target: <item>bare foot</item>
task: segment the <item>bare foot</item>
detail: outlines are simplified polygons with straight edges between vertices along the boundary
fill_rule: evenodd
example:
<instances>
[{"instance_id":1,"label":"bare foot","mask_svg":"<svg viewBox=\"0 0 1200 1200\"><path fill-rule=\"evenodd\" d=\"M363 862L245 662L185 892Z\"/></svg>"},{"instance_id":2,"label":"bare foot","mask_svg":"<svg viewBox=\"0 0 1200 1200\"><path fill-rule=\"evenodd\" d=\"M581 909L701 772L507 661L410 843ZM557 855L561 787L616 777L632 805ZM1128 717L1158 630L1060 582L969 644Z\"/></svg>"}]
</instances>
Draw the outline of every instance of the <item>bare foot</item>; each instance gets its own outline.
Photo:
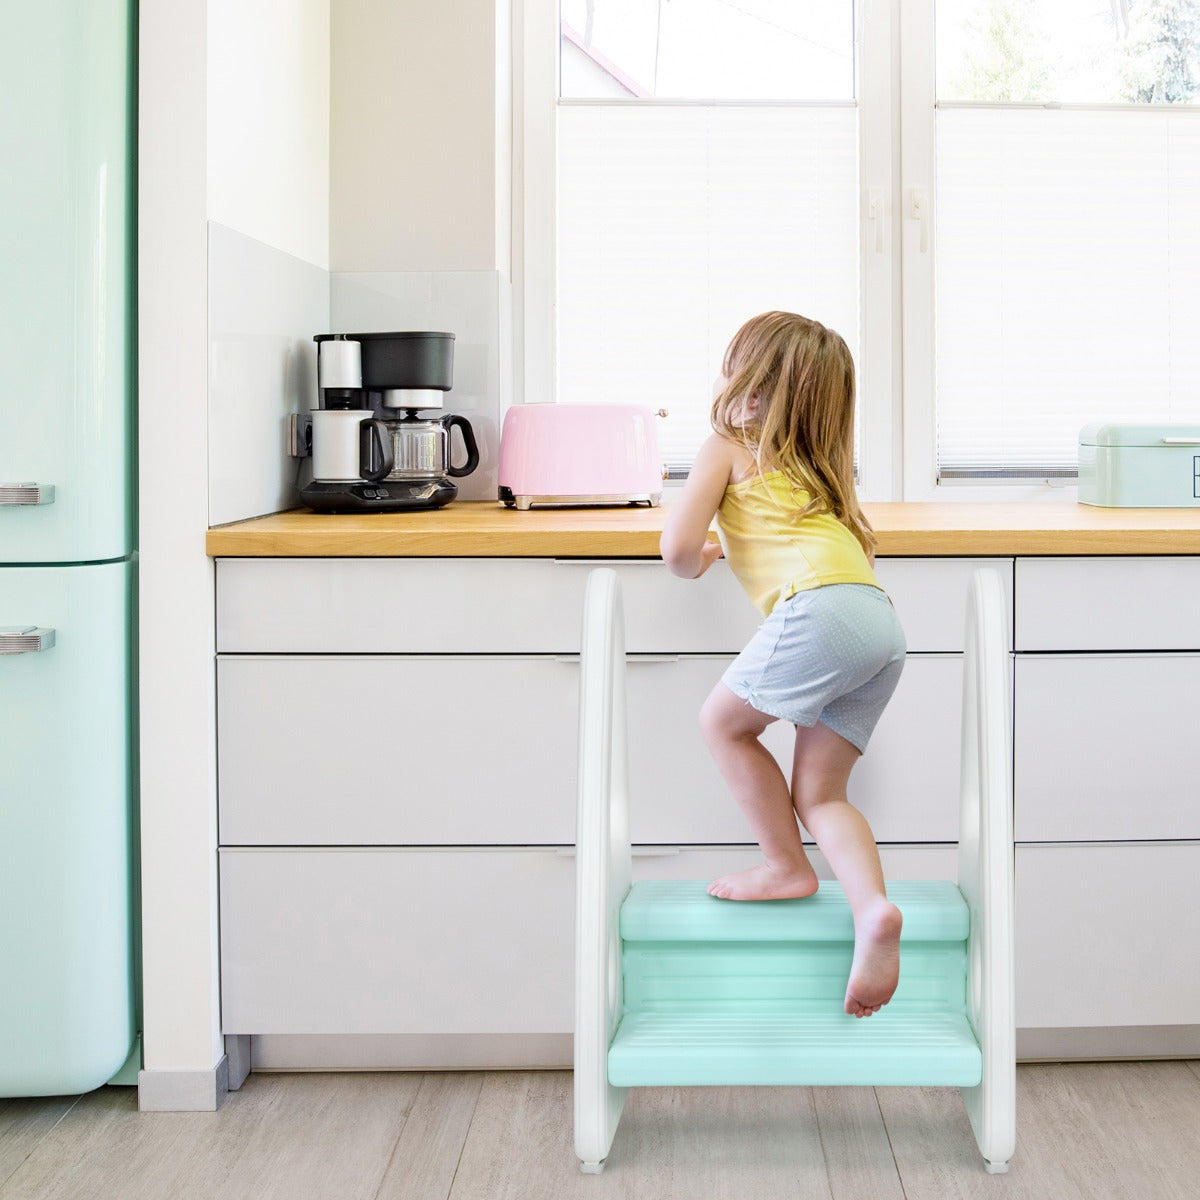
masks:
<instances>
[{"instance_id":1,"label":"bare foot","mask_svg":"<svg viewBox=\"0 0 1200 1200\"><path fill-rule=\"evenodd\" d=\"M899 941L903 916L896 906L882 898L855 923L855 951L844 1003L844 1011L857 1017L871 1016L890 1000L897 987L899 976Z\"/></svg>"},{"instance_id":2,"label":"bare foot","mask_svg":"<svg viewBox=\"0 0 1200 1200\"><path fill-rule=\"evenodd\" d=\"M805 863L803 868L795 870L778 870L764 863L756 867L724 876L713 881L707 889L708 893L717 898L749 901L808 897L818 890L818 879L810 864Z\"/></svg>"}]
</instances>

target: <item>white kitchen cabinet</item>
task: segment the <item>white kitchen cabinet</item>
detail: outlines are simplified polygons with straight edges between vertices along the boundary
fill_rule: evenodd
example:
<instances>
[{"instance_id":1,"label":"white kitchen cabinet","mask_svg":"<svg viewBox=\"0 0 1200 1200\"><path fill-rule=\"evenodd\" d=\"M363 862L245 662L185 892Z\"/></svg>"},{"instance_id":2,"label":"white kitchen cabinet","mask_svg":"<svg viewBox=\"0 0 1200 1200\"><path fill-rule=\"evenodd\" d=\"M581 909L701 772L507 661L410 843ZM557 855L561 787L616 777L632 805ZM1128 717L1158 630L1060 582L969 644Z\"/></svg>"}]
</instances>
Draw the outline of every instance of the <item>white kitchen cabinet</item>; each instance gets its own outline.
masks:
<instances>
[{"instance_id":1,"label":"white kitchen cabinet","mask_svg":"<svg viewBox=\"0 0 1200 1200\"><path fill-rule=\"evenodd\" d=\"M1017 651L1174 650L1200 650L1200 556L1158 557L1034 558L1018 560L1016 571L1016 613L1015 646Z\"/></svg>"},{"instance_id":2,"label":"white kitchen cabinet","mask_svg":"<svg viewBox=\"0 0 1200 1200\"><path fill-rule=\"evenodd\" d=\"M723 781L699 732L699 708L732 657L682 658L668 660L630 658L627 670L630 730L630 817L633 840L648 843L753 841L753 835ZM909 655L895 696L885 711L866 753L851 774L849 796L866 816L878 841L888 842L957 842L958 832L959 727L962 659L953 655ZM782 720L768 727L762 740L790 779L795 728Z\"/></svg>"},{"instance_id":3,"label":"white kitchen cabinet","mask_svg":"<svg viewBox=\"0 0 1200 1200\"><path fill-rule=\"evenodd\" d=\"M373 848L224 849L220 853L222 1024L224 1033L268 1034L511 1033L569 1030L573 980L562 967L573 941L573 859L552 850L421 850Z\"/></svg>"},{"instance_id":4,"label":"white kitchen cabinet","mask_svg":"<svg viewBox=\"0 0 1200 1200\"><path fill-rule=\"evenodd\" d=\"M224 653L579 653L585 581L595 561L544 559L218 559L218 651ZM740 649L757 628L758 618L724 563L696 581L678 580L656 559L607 562L620 573L625 595L627 650L637 653L724 652Z\"/></svg>"},{"instance_id":5,"label":"white kitchen cabinet","mask_svg":"<svg viewBox=\"0 0 1200 1200\"><path fill-rule=\"evenodd\" d=\"M573 1017L574 853L564 849L226 848L220 851L222 1022L226 1034L309 1035L550 1034L571 1032ZM755 865L758 851L745 847L682 847L635 850L635 878L706 878ZM888 878L936 878L953 871L953 850L916 846L885 849L884 864ZM815 855L819 875L829 877L828 867Z\"/></svg>"},{"instance_id":6,"label":"white kitchen cabinet","mask_svg":"<svg viewBox=\"0 0 1200 1200\"><path fill-rule=\"evenodd\" d=\"M579 660L529 656L425 656L273 655L218 658L219 826L222 845L424 845L562 844L574 841Z\"/></svg>"},{"instance_id":7,"label":"white kitchen cabinet","mask_svg":"<svg viewBox=\"0 0 1200 1200\"><path fill-rule=\"evenodd\" d=\"M1015 662L1015 834L1018 841L1124 841L1200 838L1200 805L1195 754L1196 698L1200 693L1200 655L1136 655L1022 655Z\"/></svg>"},{"instance_id":8,"label":"white kitchen cabinet","mask_svg":"<svg viewBox=\"0 0 1200 1200\"><path fill-rule=\"evenodd\" d=\"M722 562L698 581L675 580L659 560L362 559L218 560L218 679L223 1001L226 1032L274 1036L561 1037L570 1029L578 652L585 578L596 565L616 566L627 612L632 832L638 877L709 878L759 861L750 833L703 746L696 719L702 701L759 621ZM910 653L900 685L851 781L851 797L873 823L888 878L955 875L961 672L967 578L979 564L1000 570L1014 616L1018 1025L1045 1031L1199 1023L1196 937L1173 916L1200 868L1200 833L1188 771L1191 698L1200 679L1199 559L1018 559L881 559L877 571L905 626ZM764 737L786 771L791 762L791 728L779 722Z\"/></svg>"},{"instance_id":9,"label":"white kitchen cabinet","mask_svg":"<svg viewBox=\"0 0 1200 1200\"><path fill-rule=\"evenodd\" d=\"M579 664L574 656L408 656L224 655L218 660L219 824L221 845L526 845L571 843L575 828ZM743 815L726 788L699 733L698 709L733 657L723 656L630 656L628 667L632 838L643 843L721 843L753 840ZM895 696L851 779L850 794L881 841L957 841L960 656L910 655ZM792 725L777 721L763 738L789 777L794 740Z\"/></svg>"},{"instance_id":10,"label":"white kitchen cabinet","mask_svg":"<svg viewBox=\"0 0 1200 1200\"><path fill-rule=\"evenodd\" d=\"M1200 1024L1200 926L1190 902L1200 870L1200 843L1167 844L1021 845L1016 850L1016 1011L1018 1027L1037 1029L1073 1027L1188 1025Z\"/></svg>"},{"instance_id":11,"label":"white kitchen cabinet","mask_svg":"<svg viewBox=\"0 0 1200 1200\"><path fill-rule=\"evenodd\" d=\"M1009 617L1008 628L1012 630L1013 558L901 558L879 559L876 564L876 577L891 598L905 632L909 652L963 652L965 644L966 604L969 580L974 571L983 567L1000 574Z\"/></svg>"},{"instance_id":12,"label":"white kitchen cabinet","mask_svg":"<svg viewBox=\"0 0 1200 1200\"><path fill-rule=\"evenodd\" d=\"M217 563L217 647L219 653L579 653L585 578L598 565L614 566L621 578L625 605L627 650L631 653L737 653L751 637L760 619L723 561L697 580L676 579L659 559L627 560L306 558L302 559L220 559ZM965 559L880 560L877 577L893 599L913 652L962 652L967 581L974 568L987 565L1000 572L1011 596L1012 559Z\"/></svg>"}]
</instances>

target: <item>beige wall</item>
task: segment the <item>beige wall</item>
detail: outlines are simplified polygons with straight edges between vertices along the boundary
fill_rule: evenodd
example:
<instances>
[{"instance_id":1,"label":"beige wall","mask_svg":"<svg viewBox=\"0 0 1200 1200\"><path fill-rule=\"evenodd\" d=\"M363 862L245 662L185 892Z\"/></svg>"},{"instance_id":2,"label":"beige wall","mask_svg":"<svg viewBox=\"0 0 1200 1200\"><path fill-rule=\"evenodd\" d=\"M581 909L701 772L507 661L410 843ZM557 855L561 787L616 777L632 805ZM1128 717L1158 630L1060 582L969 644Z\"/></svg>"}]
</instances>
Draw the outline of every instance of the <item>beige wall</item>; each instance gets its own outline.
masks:
<instances>
[{"instance_id":1,"label":"beige wall","mask_svg":"<svg viewBox=\"0 0 1200 1200\"><path fill-rule=\"evenodd\" d=\"M321 268L329 266L329 156L330 0L208 0L207 45L208 130L207 134L208 216L213 220Z\"/></svg>"},{"instance_id":2,"label":"beige wall","mask_svg":"<svg viewBox=\"0 0 1200 1200\"><path fill-rule=\"evenodd\" d=\"M331 0L331 46L330 269L338 272L508 270L509 124L509 0Z\"/></svg>"}]
</instances>

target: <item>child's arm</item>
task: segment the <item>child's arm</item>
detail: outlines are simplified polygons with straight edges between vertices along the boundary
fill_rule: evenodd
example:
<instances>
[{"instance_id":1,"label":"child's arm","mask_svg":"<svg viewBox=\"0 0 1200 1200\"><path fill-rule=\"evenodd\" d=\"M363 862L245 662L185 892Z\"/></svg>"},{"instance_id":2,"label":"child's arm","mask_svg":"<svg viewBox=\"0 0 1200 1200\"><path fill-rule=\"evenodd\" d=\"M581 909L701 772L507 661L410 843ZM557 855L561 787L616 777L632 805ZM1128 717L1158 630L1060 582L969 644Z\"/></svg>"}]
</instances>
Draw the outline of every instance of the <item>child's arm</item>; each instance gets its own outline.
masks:
<instances>
[{"instance_id":1,"label":"child's arm","mask_svg":"<svg viewBox=\"0 0 1200 1200\"><path fill-rule=\"evenodd\" d=\"M660 542L660 552L664 561L675 575L687 578L698 578L722 555L719 542L708 541L708 531L731 477L733 463L730 442L714 433L700 448L679 499L673 504L668 512Z\"/></svg>"}]
</instances>

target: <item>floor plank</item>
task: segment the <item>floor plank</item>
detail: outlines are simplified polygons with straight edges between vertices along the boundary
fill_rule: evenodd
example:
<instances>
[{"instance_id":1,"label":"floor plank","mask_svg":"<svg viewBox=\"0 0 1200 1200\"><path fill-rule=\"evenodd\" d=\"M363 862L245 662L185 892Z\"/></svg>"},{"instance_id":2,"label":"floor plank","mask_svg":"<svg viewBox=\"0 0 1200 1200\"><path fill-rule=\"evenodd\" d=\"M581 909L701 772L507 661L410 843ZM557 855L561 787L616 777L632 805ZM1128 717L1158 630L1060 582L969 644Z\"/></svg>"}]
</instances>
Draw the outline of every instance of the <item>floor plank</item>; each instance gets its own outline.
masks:
<instances>
[{"instance_id":1,"label":"floor plank","mask_svg":"<svg viewBox=\"0 0 1200 1200\"><path fill-rule=\"evenodd\" d=\"M425 1075L396 1145L377 1194L379 1200L445 1200L449 1196L484 1080L484 1074L446 1072Z\"/></svg>"},{"instance_id":2,"label":"floor plank","mask_svg":"<svg viewBox=\"0 0 1200 1200\"><path fill-rule=\"evenodd\" d=\"M46 1135L50 1132L77 1101L78 1096L0 1099L0 1187L16 1171Z\"/></svg>"},{"instance_id":3,"label":"floor plank","mask_svg":"<svg viewBox=\"0 0 1200 1200\"><path fill-rule=\"evenodd\" d=\"M825 1087L812 1089L820 1138L834 1200L906 1200L874 1088L861 1087Z\"/></svg>"},{"instance_id":4,"label":"floor plank","mask_svg":"<svg viewBox=\"0 0 1200 1200\"><path fill-rule=\"evenodd\" d=\"M1008 1175L986 1175L959 1094L955 1089L694 1088L632 1090L604 1174L582 1176L572 1150L572 1074L568 1071L461 1073L256 1074L215 1113L138 1113L133 1089L105 1088L81 1098L0 1103L0 1200L436 1200L925 1200L1192 1200L1200 1168L1200 1062L1027 1064L1018 1068L1018 1146Z\"/></svg>"},{"instance_id":5,"label":"floor plank","mask_svg":"<svg viewBox=\"0 0 1200 1200\"><path fill-rule=\"evenodd\" d=\"M294 1200L311 1197L373 1200L422 1081L416 1074L252 1074L239 1092L230 1095L216 1113L138 1113L133 1089L102 1088L82 1098L0 1189L1 1200L89 1200L118 1196L123 1200Z\"/></svg>"},{"instance_id":6,"label":"floor plank","mask_svg":"<svg viewBox=\"0 0 1200 1200\"><path fill-rule=\"evenodd\" d=\"M572 1078L570 1072L498 1073L486 1077L449 1200L570 1200L575 1197L671 1200L774 1200L831 1200L811 1090L796 1088L632 1089L604 1172L598 1176L582 1176L572 1147Z\"/></svg>"},{"instance_id":7,"label":"floor plank","mask_svg":"<svg viewBox=\"0 0 1200 1200\"><path fill-rule=\"evenodd\" d=\"M1017 1148L1007 1175L986 1175L959 1095L952 1089L877 1089L881 1108L907 1200L967 1200L1002 1195L1008 1200L1145 1200L1193 1200L1200 1171L1200 1138L1195 1134L1200 1113L1200 1079L1185 1063L1115 1063L1031 1064L1018 1067Z\"/></svg>"}]
</instances>

